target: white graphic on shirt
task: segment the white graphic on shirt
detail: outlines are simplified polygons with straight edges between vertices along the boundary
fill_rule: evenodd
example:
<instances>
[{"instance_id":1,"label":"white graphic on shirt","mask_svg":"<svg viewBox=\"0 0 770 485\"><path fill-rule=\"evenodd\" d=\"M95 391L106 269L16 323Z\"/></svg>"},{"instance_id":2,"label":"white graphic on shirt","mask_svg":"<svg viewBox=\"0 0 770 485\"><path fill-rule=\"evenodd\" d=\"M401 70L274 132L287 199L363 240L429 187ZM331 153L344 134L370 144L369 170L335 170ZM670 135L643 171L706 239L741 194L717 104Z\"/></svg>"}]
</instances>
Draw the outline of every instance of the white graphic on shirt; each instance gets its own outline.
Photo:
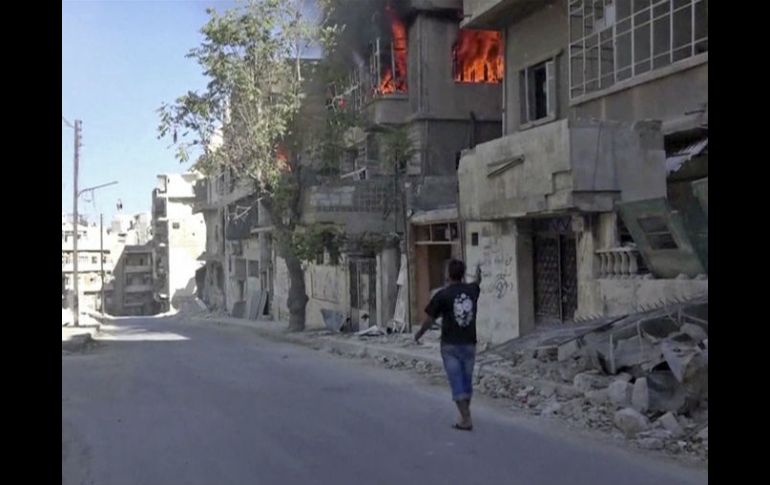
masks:
<instances>
[{"instance_id":1,"label":"white graphic on shirt","mask_svg":"<svg viewBox=\"0 0 770 485\"><path fill-rule=\"evenodd\" d=\"M454 298L453 308L455 320L460 327L466 327L471 323L474 307L472 299L464 293L461 293Z\"/></svg>"}]
</instances>

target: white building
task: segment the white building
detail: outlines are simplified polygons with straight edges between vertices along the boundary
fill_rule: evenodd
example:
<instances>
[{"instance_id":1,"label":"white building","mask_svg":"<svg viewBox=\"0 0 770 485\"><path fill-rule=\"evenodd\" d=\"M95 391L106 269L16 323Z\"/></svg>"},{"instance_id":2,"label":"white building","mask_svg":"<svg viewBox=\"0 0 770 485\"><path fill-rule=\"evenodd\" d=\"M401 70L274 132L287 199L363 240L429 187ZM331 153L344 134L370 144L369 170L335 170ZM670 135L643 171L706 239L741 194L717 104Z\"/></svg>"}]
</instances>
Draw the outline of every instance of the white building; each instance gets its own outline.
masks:
<instances>
[{"instance_id":1,"label":"white building","mask_svg":"<svg viewBox=\"0 0 770 485\"><path fill-rule=\"evenodd\" d=\"M162 174L157 176L158 184L153 193L152 216L153 223L154 259L153 275L155 282L155 299L160 305L160 310L179 309L183 302L194 297L199 286L196 281L196 273L204 264L199 259L206 249L206 228L202 214L193 214L193 204L195 200L194 184L203 177L195 172L182 174Z\"/></svg>"}]
</instances>

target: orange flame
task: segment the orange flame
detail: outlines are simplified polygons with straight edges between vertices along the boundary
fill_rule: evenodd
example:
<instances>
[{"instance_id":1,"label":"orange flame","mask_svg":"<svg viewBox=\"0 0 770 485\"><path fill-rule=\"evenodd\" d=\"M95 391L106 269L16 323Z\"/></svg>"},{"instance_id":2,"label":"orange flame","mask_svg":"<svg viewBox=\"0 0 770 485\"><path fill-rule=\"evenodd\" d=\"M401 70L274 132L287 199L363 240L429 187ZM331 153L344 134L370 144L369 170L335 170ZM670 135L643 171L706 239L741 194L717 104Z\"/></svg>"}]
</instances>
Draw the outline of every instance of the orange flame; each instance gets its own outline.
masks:
<instances>
[{"instance_id":1,"label":"orange flame","mask_svg":"<svg viewBox=\"0 0 770 485\"><path fill-rule=\"evenodd\" d=\"M502 38L500 32L495 31L460 29L457 41L453 49L454 69L454 78L457 82L480 83L498 83L502 82L504 67L502 51Z\"/></svg>"},{"instance_id":2,"label":"orange flame","mask_svg":"<svg viewBox=\"0 0 770 485\"><path fill-rule=\"evenodd\" d=\"M396 73L396 78L394 78L391 66L386 66L376 92L380 94L389 94L397 91L402 92L406 92L407 88L406 82L407 74L407 31L404 22L398 17L390 4L387 4L385 10L390 20L393 48L394 61Z\"/></svg>"},{"instance_id":3,"label":"orange flame","mask_svg":"<svg viewBox=\"0 0 770 485\"><path fill-rule=\"evenodd\" d=\"M286 148L282 144L278 144L276 148L276 158L278 167L280 171L291 171L291 167L288 162L288 154Z\"/></svg>"}]
</instances>

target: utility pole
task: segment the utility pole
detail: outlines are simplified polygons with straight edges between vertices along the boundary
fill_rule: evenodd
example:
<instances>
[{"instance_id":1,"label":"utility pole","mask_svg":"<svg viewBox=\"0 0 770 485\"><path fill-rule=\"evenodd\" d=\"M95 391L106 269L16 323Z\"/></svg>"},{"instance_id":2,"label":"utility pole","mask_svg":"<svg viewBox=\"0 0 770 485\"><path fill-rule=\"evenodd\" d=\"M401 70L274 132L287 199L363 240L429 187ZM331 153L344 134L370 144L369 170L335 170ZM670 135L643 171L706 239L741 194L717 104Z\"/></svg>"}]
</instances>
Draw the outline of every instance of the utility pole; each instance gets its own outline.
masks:
<instances>
[{"instance_id":1,"label":"utility pole","mask_svg":"<svg viewBox=\"0 0 770 485\"><path fill-rule=\"evenodd\" d=\"M79 327L79 301L78 246L79 231L78 202L79 194L78 187L79 156L81 132L81 120L75 120L74 125L74 165L73 188L73 226L74 230L73 245L73 287L74 291L73 302L73 323L75 327Z\"/></svg>"},{"instance_id":2,"label":"utility pole","mask_svg":"<svg viewBox=\"0 0 770 485\"><path fill-rule=\"evenodd\" d=\"M101 313L104 314L106 313L105 308L105 291L104 268L104 263L105 255L104 257L103 234L103 214L100 213L100 248L101 266L100 270L101 278Z\"/></svg>"}]
</instances>

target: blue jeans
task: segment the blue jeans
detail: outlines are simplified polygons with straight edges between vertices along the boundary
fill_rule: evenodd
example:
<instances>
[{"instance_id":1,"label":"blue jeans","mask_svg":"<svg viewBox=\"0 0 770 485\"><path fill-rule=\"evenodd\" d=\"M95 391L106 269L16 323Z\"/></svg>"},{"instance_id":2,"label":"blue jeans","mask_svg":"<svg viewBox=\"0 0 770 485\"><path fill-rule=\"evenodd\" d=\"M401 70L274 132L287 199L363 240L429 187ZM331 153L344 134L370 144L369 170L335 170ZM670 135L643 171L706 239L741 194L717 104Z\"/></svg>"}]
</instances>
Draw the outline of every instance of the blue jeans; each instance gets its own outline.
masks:
<instances>
[{"instance_id":1,"label":"blue jeans","mask_svg":"<svg viewBox=\"0 0 770 485\"><path fill-rule=\"evenodd\" d=\"M441 343L441 355L450 386L453 400L457 401L465 399L470 399L472 395L472 382L475 359L476 348L475 344L447 344Z\"/></svg>"}]
</instances>

